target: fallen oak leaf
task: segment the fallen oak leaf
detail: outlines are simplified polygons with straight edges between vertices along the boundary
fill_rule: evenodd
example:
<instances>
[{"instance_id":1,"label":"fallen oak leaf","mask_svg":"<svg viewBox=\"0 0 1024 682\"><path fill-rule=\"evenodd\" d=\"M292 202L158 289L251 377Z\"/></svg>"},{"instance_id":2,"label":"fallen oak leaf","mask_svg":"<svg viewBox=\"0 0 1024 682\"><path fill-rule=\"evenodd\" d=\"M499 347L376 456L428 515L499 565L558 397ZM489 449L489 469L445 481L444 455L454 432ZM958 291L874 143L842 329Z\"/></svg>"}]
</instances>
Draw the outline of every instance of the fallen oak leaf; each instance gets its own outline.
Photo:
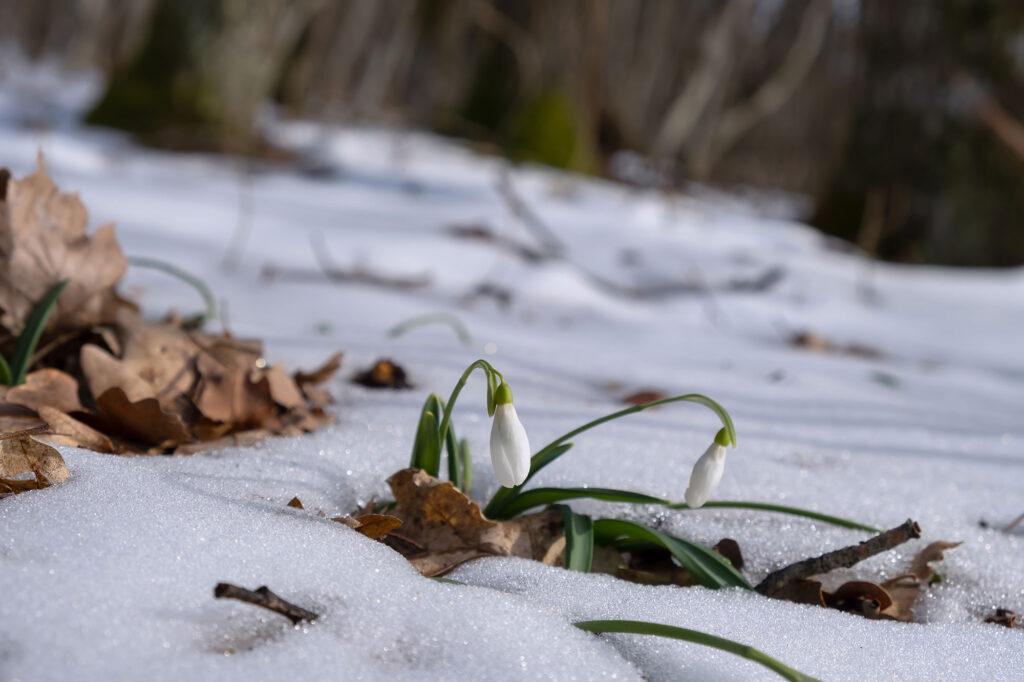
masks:
<instances>
[{"instance_id":1,"label":"fallen oak leaf","mask_svg":"<svg viewBox=\"0 0 1024 682\"><path fill-rule=\"evenodd\" d=\"M263 424L277 412L274 402L271 398L269 384L260 373L253 360L246 362L247 354L221 348L216 352L204 352L197 356L196 364L200 378L192 400L201 413L211 421L229 424L236 428L240 426L254 426Z\"/></svg>"},{"instance_id":2,"label":"fallen oak leaf","mask_svg":"<svg viewBox=\"0 0 1024 682\"><path fill-rule=\"evenodd\" d=\"M343 355L338 351L331 356L319 367L309 372L300 370L293 373L293 378L300 388L304 389L308 386L316 386L326 381L340 368Z\"/></svg>"},{"instance_id":3,"label":"fallen oak leaf","mask_svg":"<svg viewBox=\"0 0 1024 682\"><path fill-rule=\"evenodd\" d=\"M129 436L141 442L164 448L176 446L191 440L191 436L181 418L177 415L165 411L158 400L150 398L134 401L129 399L124 390L119 387L112 387L99 396L96 402L100 410L113 421L116 426Z\"/></svg>"},{"instance_id":4,"label":"fallen oak leaf","mask_svg":"<svg viewBox=\"0 0 1024 682\"><path fill-rule=\"evenodd\" d=\"M40 153L35 173L23 178L7 182L4 197L0 198L0 310L0 323L12 334L20 333L34 304L57 283L65 279L70 280L56 305L48 325L51 330L85 327L110 321L121 303L113 289L128 267L117 241L111 223L100 227L91 237L87 235L87 212L77 194L61 192L49 177Z\"/></svg>"},{"instance_id":5,"label":"fallen oak leaf","mask_svg":"<svg viewBox=\"0 0 1024 682\"><path fill-rule=\"evenodd\" d=\"M78 383L71 375L54 368L46 368L28 373L23 384L10 388L5 397L6 402L30 408L38 412L41 406L48 406L63 412L79 411L83 409L78 397Z\"/></svg>"},{"instance_id":6,"label":"fallen oak leaf","mask_svg":"<svg viewBox=\"0 0 1024 682\"><path fill-rule=\"evenodd\" d=\"M154 388L133 370L108 352L93 344L84 344L79 353L80 365L90 392L95 399L113 388L120 388L129 400L133 402L156 396Z\"/></svg>"},{"instance_id":7,"label":"fallen oak leaf","mask_svg":"<svg viewBox=\"0 0 1024 682\"><path fill-rule=\"evenodd\" d=\"M60 454L55 448L35 440L28 435L29 431L21 431L0 436L0 494L14 494L34 489L38 489L65 482L69 478L70 474ZM34 480L27 480L21 477L28 473L34 475Z\"/></svg>"},{"instance_id":8,"label":"fallen oak leaf","mask_svg":"<svg viewBox=\"0 0 1024 682\"><path fill-rule=\"evenodd\" d=\"M50 440L54 440L53 436L57 436L61 443L69 446L85 448L99 452L112 453L117 451L112 440L107 436L86 424L55 408L43 405L38 410L39 416L46 422L51 432Z\"/></svg>"},{"instance_id":9,"label":"fallen oak leaf","mask_svg":"<svg viewBox=\"0 0 1024 682\"><path fill-rule=\"evenodd\" d=\"M304 406L306 401L296 382L278 366L273 366L266 369L263 376L267 383L270 397L275 403L286 409L292 409Z\"/></svg>"},{"instance_id":10,"label":"fallen oak leaf","mask_svg":"<svg viewBox=\"0 0 1024 682\"><path fill-rule=\"evenodd\" d=\"M401 542L388 544L405 556L421 574L430 577L441 575L468 561L485 556L516 556L534 559L550 565L558 565L563 559L565 542L561 527L562 515L556 508L503 521L493 521L484 517L477 503L446 481L440 481L419 469L404 469L394 474L388 479L396 504L393 514L402 521Z\"/></svg>"}]
</instances>

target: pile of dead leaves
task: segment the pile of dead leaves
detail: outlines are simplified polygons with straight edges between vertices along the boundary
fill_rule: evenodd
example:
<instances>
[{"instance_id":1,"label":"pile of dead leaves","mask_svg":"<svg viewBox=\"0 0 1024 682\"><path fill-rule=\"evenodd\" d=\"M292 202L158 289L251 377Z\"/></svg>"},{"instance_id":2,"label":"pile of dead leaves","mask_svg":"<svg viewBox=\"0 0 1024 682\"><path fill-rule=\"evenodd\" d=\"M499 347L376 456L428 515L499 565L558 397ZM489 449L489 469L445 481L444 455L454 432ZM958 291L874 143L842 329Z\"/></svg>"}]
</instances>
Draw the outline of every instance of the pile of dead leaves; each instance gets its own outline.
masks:
<instances>
[{"instance_id":1,"label":"pile of dead leaves","mask_svg":"<svg viewBox=\"0 0 1024 682\"><path fill-rule=\"evenodd\" d=\"M17 181L0 174L0 352L10 353L35 303L57 282L68 281L50 318L24 384L0 389L0 432L46 424L56 442L112 453L185 453L226 444L250 443L268 435L291 435L311 430L331 421L324 409L331 397L321 386L341 365L337 354L316 371L292 373L266 362L261 342L201 332L171 315L159 322L144 321L135 305L114 290L128 266L110 224L88 236L86 210L76 194L61 193L47 174L41 158L36 173Z\"/></svg>"}]
</instances>

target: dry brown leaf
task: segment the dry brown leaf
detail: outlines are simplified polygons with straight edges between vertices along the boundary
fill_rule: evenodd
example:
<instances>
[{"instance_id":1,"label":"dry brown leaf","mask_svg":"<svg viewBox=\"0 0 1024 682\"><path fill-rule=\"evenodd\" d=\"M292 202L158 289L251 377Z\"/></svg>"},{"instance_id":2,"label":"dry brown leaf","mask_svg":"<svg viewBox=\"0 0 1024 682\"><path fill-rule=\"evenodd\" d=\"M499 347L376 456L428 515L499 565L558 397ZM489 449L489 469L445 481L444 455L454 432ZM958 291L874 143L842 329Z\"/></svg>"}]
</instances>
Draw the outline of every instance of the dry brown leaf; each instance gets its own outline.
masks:
<instances>
[{"instance_id":1,"label":"dry brown leaf","mask_svg":"<svg viewBox=\"0 0 1024 682\"><path fill-rule=\"evenodd\" d=\"M406 372L403 367L388 359L380 359L371 367L358 373L353 377L352 381L368 388L385 388L397 390L412 388L408 380Z\"/></svg>"},{"instance_id":2,"label":"dry brown leaf","mask_svg":"<svg viewBox=\"0 0 1024 682\"><path fill-rule=\"evenodd\" d=\"M10 388L6 394L5 400L9 403L20 405L38 411L44 405L63 412L79 411L83 409L78 399L78 383L72 376L56 369L46 368L29 373L26 377L24 384Z\"/></svg>"},{"instance_id":3,"label":"dry brown leaf","mask_svg":"<svg viewBox=\"0 0 1024 682\"><path fill-rule=\"evenodd\" d=\"M104 394L112 388L120 388L132 402L154 397L155 392L152 386L117 358L95 345L87 344L82 346L80 353L80 364L91 394L94 398Z\"/></svg>"},{"instance_id":4,"label":"dry brown leaf","mask_svg":"<svg viewBox=\"0 0 1024 682\"><path fill-rule=\"evenodd\" d=\"M17 493L61 483L67 480L70 474L59 452L55 448L35 440L24 432L18 432L0 437L0 494ZM35 478L29 481L21 477L30 472Z\"/></svg>"},{"instance_id":5,"label":"dry brown leaf","mask_svg":"<svg viewBox=\"0 0 1024 682\"><path fill-rule=\"evenodd\" d=\"M551 509L505 521L492 521L483 516L478 505L448 482L439 481L420 469L404 469L391 476L388 481L397 504L394 514L402 521L401 533L390 533L387 540L398 539L388 544L405 555L424 576L440 575L467 561L484 556L520 556L555 565L563 560L564 548L560 512Z\"/></svg>"},{"instance_id":6,"label":"dry brown leaf","mask_svg":"<svg viewBox=\"0 0 1024 682\"><path fill-rule=\"evenodd\" d=\"M55 435L62 444L89 449L100 452L113 453L117 451L112 441L109 437L84 423L57 409L47 406L43 406L38 409L40 417L49 425L52 435L49 439L54 440Z\"/></svg>"},{"instance_id":7,"label":"dry brown leaf","mask_svg":"<svg viewBox=\"0 0 1024 682\"><path fill-rule=\"evenodd\" d=\"M259 425L277 412L271 397L268 384L254 365L245 364L243 358L226 352L216 353L203 353L198 356L196 364L201 378L193 399L197 407L204 416L212 421L228 423L234 425Z\"/></svg>"},{"instance_id":8,"label":"dry brown leaf","mask_svg":"<svg viewBox=\"0 0 1024 682\"><path fill-rule=\"evenodd\" d=\"M319 367L309 372L301 371L294 372L294 380L300 387L304 389L308 386L314 386L322 383L327 380L340 368L342 359L342 353L335 353Z\"/></svg>"},{"instance_id":9,"label":"dry brown leaf","mask_svg":"<svg viewBox=\"0 0 1024 682\"><path fill-rule=\"evenodd\" d=\"M631 405L639 405L668 397L667 394L657 389L643 389L622 397L621 402Z\"/></svg>"},{"instance_id":10,"label":"dry brown leaf","mask_svg":"<svg viewBox=\"0 0 1024 682\"><path fill-rule=\"evenodd\" d=\"M1003 608L998 608L984 619L985 623L1000 625L1007 628L1014 628L1018 626L1019 618L1017 613L1011 610Z\"/></svg>"},{"instance_id":11,"label":"dry brown leaf","mask_svg":"<svg viewBox=\"0 0 1024 682\"><path fill-rule=\"evenodd\" d=\"M98 408L114 421L118 427L128 436L138 441L162 448L171 447L190 441L192 438L179 416L165 411L159 402L154 398L146 398L136 401L131 401L120 387L112 387L97 398Z\"/></svg>"},{"instance_id":12,"label":"dry brown leaf","mask_svg":"<svg viewBox=\"0 0 1024 682\"><path fill-rule=\"evenodd\" d=\"M961 544L940 541L929 544L914 557L910 572L887 580L880 584L868 581L848 581L832 592L823 589L822 583L813 579L791 581L779 591L772 593L771 597L794 602L823 606L856 614L872 619L892 620L910 623L913 619L913 607L923 588L927 586L933 574L930 563L941 560L945 551Z\"/></svg>"},{"instance_id":13,"label":"dry brown leaf","mask_svg":"<svg viewBox=\"0 0 1024 682\"><path fill-rule=\"evenodd\" d=\"M273 401L282 407L290 409L297 408L305 405L306 400L295 381L277 365L266 369L264 376L267 382L270 396Z\"/></svg>"},{"instance_id":14,"label":"dry brown leaf","mask_svg":"<svg viewBox=\"0 0 1024 682\"><path fill-rule=\"evenodd\" d=\"M299 509L305 509L300 499L295 495L287 504L288 507Z\"/></svg>"},{"instance_id":15,"label":"dry brown leaf","mask_svg":"<svg viewBox=\"0 0 1024 682\"><path fill-rule=\"evenodd\" d=\"M111 321L120 302L113 289L126 270L127 264L116 239L112 225L103 225L90 237L86 234L87 212L77 194L61 193L48 176L41 154L35 173L21 179L8 181L5 196L0 201L0 310L0 323L13 334L20 333L32 308L54 285L64 279L69 281L58 301L47 329L86 327Z\"/></svg>"},{"instance_id":16,"label":"dry brown leaf","mask_svg":"<svg viewBox=\"0 0 1024 682\"><path fill-rule=\"evenodd\" d=\"M402 525L402 521L397 517L391 515L370 513L358 516L354 519L358 525L355 526L355 530L372 539L378 540L384 537Z\"/></svg>"}]
</instances>

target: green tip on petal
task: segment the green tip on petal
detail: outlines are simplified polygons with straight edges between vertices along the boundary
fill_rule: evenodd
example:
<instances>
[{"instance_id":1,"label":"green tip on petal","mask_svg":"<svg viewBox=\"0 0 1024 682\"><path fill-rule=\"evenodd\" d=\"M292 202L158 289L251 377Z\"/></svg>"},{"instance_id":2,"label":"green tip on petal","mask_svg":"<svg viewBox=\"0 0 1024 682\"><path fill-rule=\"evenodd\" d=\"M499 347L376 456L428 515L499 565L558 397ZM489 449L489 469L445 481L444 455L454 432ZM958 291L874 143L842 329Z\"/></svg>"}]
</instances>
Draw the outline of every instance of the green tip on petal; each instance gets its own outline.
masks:
<instances>
[{"instance_id":1,"label":"green tip on petal","mask_svg":"<svg viewBox=\"0 0 1024 682\"><path fill-rule=\"evenodd\" d=\"M508 383L503 381L496 389L494 395L494 400L497 405L510 404L513 402L513 398L511 390L509 387Z\"/></svg>"},{"instance_id":2,"label":"green tip on petal","mask_svg":"<svg viewBox=\"0 0 1024 682\"><path fill-rule=\"evenodd\" d=\"M715 443L723 447L727 447L730 445L734 445L731 440L725 428L721 428L717 433L715 437Z\"/></svg>"}]
</instances>

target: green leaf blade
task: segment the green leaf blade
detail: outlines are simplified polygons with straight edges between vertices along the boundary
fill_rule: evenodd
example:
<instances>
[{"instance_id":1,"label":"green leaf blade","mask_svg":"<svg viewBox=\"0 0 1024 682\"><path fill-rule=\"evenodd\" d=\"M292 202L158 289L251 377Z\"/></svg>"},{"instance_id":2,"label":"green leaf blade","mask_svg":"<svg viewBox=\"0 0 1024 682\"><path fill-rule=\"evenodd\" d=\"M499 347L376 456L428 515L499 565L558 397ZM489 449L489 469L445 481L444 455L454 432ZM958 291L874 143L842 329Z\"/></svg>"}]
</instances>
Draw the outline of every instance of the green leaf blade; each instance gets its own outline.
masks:
<instances>
[{"instance_id":1,"label":"green leaf blade","mask_svg":"<svg viewBox=\"0 0 1024 682\"><path fill-rule=\"evenodd\" d=\"M703 585L713 589L741 587L752 591L753 587L740 572L735 569L729 561L711 549L629 521L614 519L600 519L593 522L595 542L600 545L614 545L622 539L633 541L649 542L659 545L671 553L675 559Z\"/></svg>"},{"instance_id":2,"label":"green leaf blade","mask_svg":"<svg viewBox=\"0 0 1024 682\"><path fill-rule=\"evenodd\" d=\"M881 533L881 529L849 519L801 508L762 502L737 500L713 500L705 503L703 508L721 508L744 509L773 512L811 519L850 529L860 530L874 534ZM691 510L685 503L668 504L670 509Z\"/></svg>"},{"instance_id":3,"label":"green leaf blade","mask_svg":"<svg viewBox=\"0 0 1024 682\"><path fill-rule=\"evenodd\" d=\"M663 624L629 620L593 620L574 623L580 629L597 634L614 633L648 635L674 639L714 648L734 654L763 666L775 672L783 678L792 682L817 682L817 678L809 676L786 665L763 652L751 646L699 631Z\"/></svg>"},{"instance_id":4,"label":"green leaf blade","mask_svg":"<svg viewBox=\"0 0 1024 682\"><path fill-rule=\"evenodd\" d=\"M594 544L593 520L589 516L575 513L568 505L559 505L563 515L563 527L566 541L565 554L565 569L582 572L591 572Z\"/></svg>"},{"instance_id":5,"label":"green leaf blade","mask_svg":"<svg viewBox=\"0 0 1024 682\"><path fill-rule=\"evenodd\" d=\"M12 385L12 375L10 367L2 354L0 354L0 385L4 385L8 386Z\"/></svg>"},{"instance_id":6,"label":"green leaf blade","mask_svg":"<svg viewBox=\"0 0 1024 682\"><path fill-rule=\"evenodd\" d=\"M47 322L56 304L59 297L68 283L69 279L64 279L53 286L34 306L17 341L13 358L9 368L11 379L10 385L19 385L24 382L31 360Z\"/></svg>"},{"instance_id":7,"label":"green leaf blade","mask_svg":"<svg viewBox=\"0 0 1024 682\"><path fill-rule=\"evenodd\" d=\"M610 502L637 504L668 505L668 500L626 490L603 488L558 488L550 487L527 490L512 498L501 509L500 518L511 518L533 508L561 502L567 500L584 498Z\"/></svg>"},{"instance_id":8,"label":"green leaf blade","mask_svg":"<svg viewBox=\"0 0 1024 682\"><path fill-rule=\"evenodd\" d=\"M438 415L442 413L441 399L432 393L426 400L422 409L410 460L410 467L424 470L432 476L437 477L440 469L441 449Z\"/></svg>"}]
</instances>

